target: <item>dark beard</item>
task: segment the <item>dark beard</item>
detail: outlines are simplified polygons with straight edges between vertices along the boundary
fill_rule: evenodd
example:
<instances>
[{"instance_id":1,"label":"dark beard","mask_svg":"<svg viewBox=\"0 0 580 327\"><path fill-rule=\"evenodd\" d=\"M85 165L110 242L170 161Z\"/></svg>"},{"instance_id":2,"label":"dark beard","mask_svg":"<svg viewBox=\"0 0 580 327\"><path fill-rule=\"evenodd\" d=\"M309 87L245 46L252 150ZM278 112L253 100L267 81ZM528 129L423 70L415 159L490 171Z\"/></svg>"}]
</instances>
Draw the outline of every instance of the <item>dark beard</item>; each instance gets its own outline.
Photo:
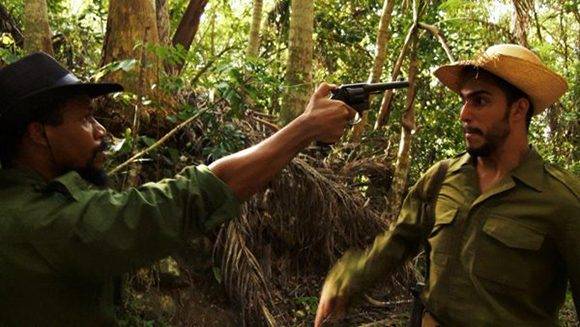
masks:
<instances>
[{"instance_id":1,"label":"dark beard","mask_svg":"<svg viewBox=\"0 0 580 327\"><path fill-rule=\"evenodd\" d=\"M485 134L480 129L474 128L464 127L464 132L468 132L478 134L484 137L485 141L482 145L476 148L467 147L467 152L473 157L486 157L492 154L504 141L509 134L510 130L509 125L507 119L496 125Z\"/></svg>"},{"instance_id":2,"label":"dark beard","mask_svg":"<svg viewBox=\"0 0 580 327\"><path fill-rule=\"evenodd\" d=\"M109 183L109 179L107 174L104 169L98 169L92 166L76 170L83 179L90 183L99 188L103 188L107 187Z\"/></svg>"},{"instance_id":3,"label":"dark beard","mask_svg":"<svg viewBox=\"0 0 580 327\"><path fill-rule=\"evenodd\" d=\"M109 179L107 174L105 170L101 168L96 168L94 163L98 155L103 152L107 150L109 146L109 142L103 140L100 145L95 151L92 157L87 164L83 167L76 170L83 179L90 183L99 188L106 188L109 184Z\"/></svg>"}]
</instances>

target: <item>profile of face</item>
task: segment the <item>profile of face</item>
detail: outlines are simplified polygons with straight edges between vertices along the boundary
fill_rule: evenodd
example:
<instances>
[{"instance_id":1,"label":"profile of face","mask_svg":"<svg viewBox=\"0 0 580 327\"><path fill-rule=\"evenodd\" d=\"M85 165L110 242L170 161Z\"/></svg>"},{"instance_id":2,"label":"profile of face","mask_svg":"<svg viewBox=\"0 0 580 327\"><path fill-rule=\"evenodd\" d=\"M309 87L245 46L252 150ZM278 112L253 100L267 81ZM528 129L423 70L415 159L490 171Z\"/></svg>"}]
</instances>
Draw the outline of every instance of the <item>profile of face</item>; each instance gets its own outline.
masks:
<instances>
[{"instance_id":1,"label":"profile of face","mask_svg":"<svg viewBox=\"0 0 580 327\"><path fill-rule=\"evenodd\" d=\"M488 156L504 143L511 132L509 120L510 110L511 110L504 92L494 83L493 79L485 74L479 74L466 77L460 91L462 102L461 112L459 117L462 124L467 151L471 156L478 157L484 157Z\"/></svg>"},{"instance_id":2,"label":"profile of face","mask_svg":"<svg viewBox=\"0 0 580 327\"><path fill-rule=\"evenodd\" d=\"M55 126L49 125L45 125L45 132L52 156L58 169L61 174L70 171L77 171L84 179L97 186L105 186L107 183L107 176L103 168L105 161L105 151L108 146L106 139L106 129L95 119L91 105L91 99L87 96L79 96L66 101L61 108L61 115L62 119L61 123Z\"/></svg>"}]
</instances>

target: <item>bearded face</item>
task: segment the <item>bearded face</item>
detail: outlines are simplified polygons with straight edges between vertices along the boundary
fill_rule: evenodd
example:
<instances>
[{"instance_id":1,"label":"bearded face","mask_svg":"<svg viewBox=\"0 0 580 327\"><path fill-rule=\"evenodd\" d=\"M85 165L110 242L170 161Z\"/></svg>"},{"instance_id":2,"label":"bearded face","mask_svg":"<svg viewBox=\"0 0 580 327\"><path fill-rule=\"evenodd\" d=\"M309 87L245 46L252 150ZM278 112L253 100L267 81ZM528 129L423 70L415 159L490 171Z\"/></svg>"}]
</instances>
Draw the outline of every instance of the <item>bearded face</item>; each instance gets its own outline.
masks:
<instances>
[{"instance_id":1,"label":"bearded face","mask_svg":"<svg viewBox=\"0 0 580 327\"><path fill-rule=\"evenodd\" d=\"M494 81L485 74L479 75L467 76L461 89L461 97L463 101L463 105L461 109L460 118L462 125L468 153L475 157L486 157L492 154L505 143L511 132L510 123L510 118L511 108L503 91L498 87Z\"/></svg>"},{"instance_id":2,"label":"bearded face","mask_svg":"<svg viewBox=\"0 0 580 327\"><path fill-rule=\"evenodd\" d=\"M109 147L106 141L106 129L94 118L91 106L91 99L87 96L80 96L68 100L64 103L61 109L62 120L60 124L44 126L45 135L53 164L57 173L61 174L71 171L77 171L84 179L97 186L104 186L108 183L104 169L105 157L104 151Z\"/></svg>"},{"instance_id":3,"label":"bearded face","mask_svg":"<svg viewBox=\"0 0 580 327\"><path fill-rule=\"evenodd\" d=\"M463 129L466 141L467 151L472 157L487 157L503 144L510 133L509 118L509 108L506 108L504 118L500 121L493 123L485 132L481 129L476 127L471 127L468 125L464 125ZM478 137L482 140L479 142L470 142L467 135L473 135Z\"/></svg>"},{"instance_id":4,"label":"bearded face","mask_svg":"<svg viewBox=\"0 0 580 327\"><path fill-rule=\"evenodd\" d=\"M104 152L109 148L109 144L104 138L100 145L94 152L92 158L88 161L84 167L73 169L78 172L81 177L90 183L98 187L106 187L108 184L108 176L105 170L102 166L102 161L103 163L105 155Z\"/></svg>"}]
</instances>

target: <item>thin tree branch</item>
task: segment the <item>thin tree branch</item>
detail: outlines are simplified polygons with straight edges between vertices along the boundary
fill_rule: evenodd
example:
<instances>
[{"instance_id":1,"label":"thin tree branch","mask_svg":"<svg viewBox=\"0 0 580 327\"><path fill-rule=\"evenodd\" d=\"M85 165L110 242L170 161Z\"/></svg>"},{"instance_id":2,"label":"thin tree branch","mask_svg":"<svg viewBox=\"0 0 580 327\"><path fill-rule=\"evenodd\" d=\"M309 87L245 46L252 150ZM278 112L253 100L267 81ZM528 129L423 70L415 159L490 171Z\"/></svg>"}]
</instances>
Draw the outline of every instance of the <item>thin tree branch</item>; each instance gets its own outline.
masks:
<instances>
[{"instance_id":1,"label":"thin tree branch","mask_svg":"<svg viewBox=\"0 0 580 327\"><path fill-rule=\"evenodd\" d=\"M454 62L456 61L445 38L443 34L437 26L424 23L419 23L419 27L428 31L434 36L435 36L445 51L450 62Z\"/></svg>"},{"instance_id":2,"label":"thin tree branch","mask_svg":"<svg viewBox=\"0 0 580 327\"><path fill-rule=\"evenodd\" d=\"M489 29L495 30L503 34L512 43L516 43L516 38L514 34L508 29L501 26L485 20L471 17L457 17L453 18L439 21L440 24L451 21L455 21L460 20L458 21L472 22L477 23L484 26Z\"/></svg>"},{"instance_id":3,"label":"thin tree branch","mask_svg":"<svg viewBox=\"0 0 580 327\"><path fill-rule=\"evenodd\" d=\"M279 131L281 127L280 127L277 125L268 121L252 115L248 115L249 118L254 120L264 125L274 131Z\"/></svg>"},{"instance_id":4,"label":"thin tree branch","mask_svg":"<svg viewBox=\"0 0 580 327\"><path fill-rule=\"evenodd\" d=\"M110 171L108 175L114 175L122 169L134 161L147 154L158 147L163 144L171 137L177 132L185 127L194 121L204 113L210 109L208 108L204 108L191 117L186 120L178 125L152 145L140 152L134 155L130 158Z\"/></svg>"},{"instance_id":5,"label":"thin tree branch","mask_svg":"<svg viewBox=\"0 0 580 327\"><path fill-rule=\"evenodd\" d=\"M413 300L409 300L389 301L382 301L375 299L370 296L366 294L365 293L364 297L366 301L370 304L375 307L384 308L388 308L397 305L413 303ZM362 325L365 326L367 325Z\"/></svg>"},{"instance_id":6,"label":"thin tree branch","mask_svg":"<svg viewBox=\"0 0 580 327\"><path fill-rule=\"evenodd\" d=\"M413 24L409 30L407 34L403 45L399 54L399 56L393 68L391 79L396 80L400 73L401 68L405 57L408 51L412 38L416 31L418 25ZM377 130L387 121L390 114L390 110L392 99L393 94L393 90L387 90L384 94L379 113L375 122L374 129Z\"/></svg>"},{"instance_id":7,"label":"thin tree branch","mask_svg":"<svg viewBox=\"0 0 580 327\"><path fill-rule=\"evenodd\" d=\"M0 32L7 32L11 34L17 46L22 47L24 42L24 38L23 34L20 29L16 24L13 18L5 7L0 2Z\"/></svg>"},{"instance_id":8,"label":"thin tree branch","mask_svg":"<svg viewBox=\"0 0 580 327\"><path fill-rule=\"evenodd\" d=\"M202 75L210 69L214 65L218 58L219 58L227 52L237 47L233 46L228 46L221 51L208 62L200 69L192 79L191 81L191 85L195 85Z\"/></svg>"}]
</instances>

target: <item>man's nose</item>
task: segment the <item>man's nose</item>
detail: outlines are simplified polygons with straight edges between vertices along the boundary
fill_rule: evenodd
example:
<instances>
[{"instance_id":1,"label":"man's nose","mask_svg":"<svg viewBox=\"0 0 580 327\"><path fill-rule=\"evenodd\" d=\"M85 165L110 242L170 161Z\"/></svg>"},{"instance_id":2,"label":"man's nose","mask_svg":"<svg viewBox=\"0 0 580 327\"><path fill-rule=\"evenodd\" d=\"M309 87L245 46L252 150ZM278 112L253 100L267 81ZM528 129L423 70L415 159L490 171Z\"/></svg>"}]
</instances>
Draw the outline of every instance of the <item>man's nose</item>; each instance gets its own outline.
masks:
<instances>
[{"instance_id":1,"label":"man's nose","mask_svg":"<svg viewBox=\"0 0 580 327\"><path fill-rule=\"evenodd\" d=\"M107 133L107 132L106 128L95 119L93 119L93 123L95 128L95 135L97 139L100 139L104 137Z\"/></svg>"},{"instance_id":2,"label":"man's nose","mask_svg":"<svg viewBox=\"0 0 580 327\"><path fill-rule=\"evenodd\" d=\"M469 103L464 103L461 108L459 117L461 122L467 122L471 121L472 117L472 113Z\"/></svg>"}]
</instances>

